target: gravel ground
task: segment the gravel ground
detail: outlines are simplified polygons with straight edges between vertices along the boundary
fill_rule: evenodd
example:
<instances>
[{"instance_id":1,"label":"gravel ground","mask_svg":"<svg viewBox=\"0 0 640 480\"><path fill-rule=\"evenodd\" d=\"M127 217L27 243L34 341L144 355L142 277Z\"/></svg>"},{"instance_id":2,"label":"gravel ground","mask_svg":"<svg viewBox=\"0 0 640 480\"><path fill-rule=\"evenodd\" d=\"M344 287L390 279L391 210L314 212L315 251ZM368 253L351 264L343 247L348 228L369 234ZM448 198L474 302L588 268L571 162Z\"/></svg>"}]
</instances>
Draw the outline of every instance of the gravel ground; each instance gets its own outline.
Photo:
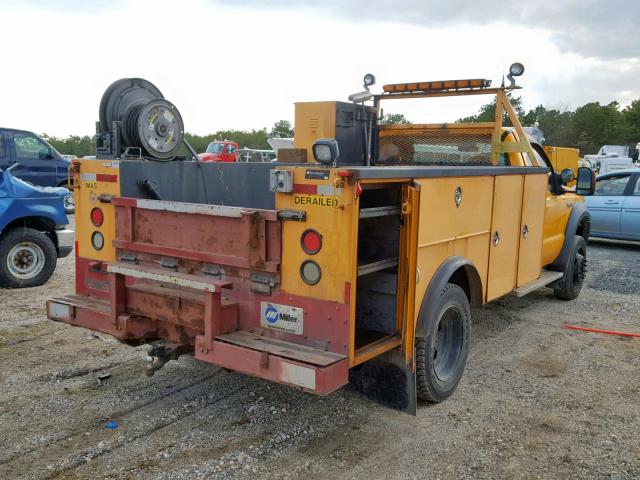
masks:
<instances>
[{"instance_id":1,"label":"gravel ground","mask_svg":"<svg viewBox=\"0 0 640 480\"><path fill-rule=\"evenodd\" d=\"M570 331L562 327L567 323L640 333L638 278L640 245L591 242L589 248L589 276L578 301L557 301L547 288L521 299L508 297L474 312L474 331L468 367L456 395L440 405L421 405L415 418L373 404L347 387L324 399L204 364L187 357L168 364L151 379L143 376L145 349L127 347L106 336L46 320L43 306L47 298L73 292L73 256L60 261L55 275L46 286L25 290L0 290L0 432L0 479L126 479L272 478L276 479L473 478L640 478L640 339ZM109 372L111 377L98 383L97 376ZM105 428L109 420L117 422L117 429Z\"/></svg>"}]
</instances>

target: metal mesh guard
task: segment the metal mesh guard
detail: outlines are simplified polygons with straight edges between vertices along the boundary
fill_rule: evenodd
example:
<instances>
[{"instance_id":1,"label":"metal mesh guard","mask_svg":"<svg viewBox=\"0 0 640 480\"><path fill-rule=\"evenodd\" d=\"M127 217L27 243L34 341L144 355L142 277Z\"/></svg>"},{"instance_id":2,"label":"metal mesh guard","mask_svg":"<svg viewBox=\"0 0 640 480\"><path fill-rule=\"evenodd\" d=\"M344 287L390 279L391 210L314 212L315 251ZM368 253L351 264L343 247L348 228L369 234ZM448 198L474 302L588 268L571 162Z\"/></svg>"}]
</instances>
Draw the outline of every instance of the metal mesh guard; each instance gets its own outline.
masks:
<instances>
[{"instance_id":1,"label":"metal mesh guard","mask_svg":"<svg viewBox=\"0 0 640 480\"><path fill-rule=\"evenodd\" d=\"M491 145L492 137L491 132L487 131L482 132L457 129L440 129L429 130L381 130L379 136L378 152L376 164L385 165L405 164L410 165L443 165L454 166L477 165L491 165Z\"/></svg>"}]
</instances>

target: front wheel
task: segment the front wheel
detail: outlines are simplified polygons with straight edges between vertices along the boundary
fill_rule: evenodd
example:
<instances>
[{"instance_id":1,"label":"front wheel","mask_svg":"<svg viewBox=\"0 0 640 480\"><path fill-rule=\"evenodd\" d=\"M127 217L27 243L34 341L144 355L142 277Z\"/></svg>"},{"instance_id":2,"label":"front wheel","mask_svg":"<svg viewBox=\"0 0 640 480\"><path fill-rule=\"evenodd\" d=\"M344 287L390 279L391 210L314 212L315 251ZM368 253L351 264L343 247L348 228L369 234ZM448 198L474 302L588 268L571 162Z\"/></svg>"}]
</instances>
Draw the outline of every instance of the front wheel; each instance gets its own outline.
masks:
<instances>
[{"instance_id":1,"label":"front wheel","mask_svg":"<svg viewBox=\"0 0 640 480\"><path fill-rule=\"evenodd\" d=\"M44 284L54 272L57 260L57 253L54 243L46 234L30 228L19 227L8 232L0 241L0 286L14 288L38 286Z\"/></svg>"},{"instance_id":2,"label":"front wheel","mask_svg":"<svg viewBox=\"0 0 640 480\"><path fill-rule=\"evenodd\" d=\"M471 325L471 315L469 301L463 289L454 284L447 284L443 290L436 304L431 306L437 313L432 325L428 325L426 335L421 338L416 338L416 378L417 394L419 399L431 402L440 402L451 396L457 388L465 368L468 356Z\"/></svg>"},{"instance_id":3,"label":"front wheel","mask_svg":"<svg viewBox=\"0 0 640 480\"><path fill-rule=\"evenodd\" d=\"M565 300L571 300L577 298L582 287L586 274L586 241L582 236L576 235L573 240L573 246L566 266L564 270L564 275L562 279L554 289L554 293L557 298Z\"/></svg>"}]
</instances>

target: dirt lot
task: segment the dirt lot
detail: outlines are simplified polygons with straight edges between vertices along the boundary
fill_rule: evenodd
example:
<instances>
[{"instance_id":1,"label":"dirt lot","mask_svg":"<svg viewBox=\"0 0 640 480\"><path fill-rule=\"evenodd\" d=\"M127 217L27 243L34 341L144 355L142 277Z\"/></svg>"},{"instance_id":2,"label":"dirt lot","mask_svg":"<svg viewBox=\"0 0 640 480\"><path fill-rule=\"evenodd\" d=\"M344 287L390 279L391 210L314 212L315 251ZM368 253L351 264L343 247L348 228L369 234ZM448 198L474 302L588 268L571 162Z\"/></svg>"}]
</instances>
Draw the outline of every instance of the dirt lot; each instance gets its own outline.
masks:
<instances>
[{"instance_id":1,"label":"dirt lot","mask_svg":"<svg viewBox=\"0 0 640 480\"><path fill-rule=\"evenodd\" d=\"M564 323L640 332L638 281L640 246L590 243L588 281L578 301L559 302L545 289L522 299L509 297L475 313L472 352L464 378L455 396L441 405L421 405L416 418L374 405L347 387L324 399L183 358L166 366L150 379L143 375L145 348L128 348L105 336L45 320L44 299L73 291L73 257L60 261L54 278L44 287L18 291L1 291L0 336L0 478L74 479L131 478L157 479L236 478L318 479L323 478L640 478L640 338L628 338L564 330ZM100 384L95 377L107 371L112 376ZM119 427L106 429L107 421L114 420Z\"/></svg>"}]
</instances>

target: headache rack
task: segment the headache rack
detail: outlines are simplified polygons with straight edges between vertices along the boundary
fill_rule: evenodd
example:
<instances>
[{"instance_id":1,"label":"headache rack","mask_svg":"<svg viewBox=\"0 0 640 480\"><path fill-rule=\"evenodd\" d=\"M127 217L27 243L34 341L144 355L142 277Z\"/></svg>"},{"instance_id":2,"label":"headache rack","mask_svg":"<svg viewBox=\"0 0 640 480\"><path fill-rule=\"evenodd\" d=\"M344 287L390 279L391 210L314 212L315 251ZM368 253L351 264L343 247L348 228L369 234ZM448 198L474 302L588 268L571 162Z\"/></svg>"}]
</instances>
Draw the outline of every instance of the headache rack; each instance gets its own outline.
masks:
<instances>
[{"instance_id":1,"label":"headache rack","mask_svg":"<svg viewBox=\"0 0 640 480\"><path fill-rule=\"evenodd\" d=\"M407 99L473 95L496 95L496 114L493 122L426 124L383 124L378 126L376 152L372 163L376 165L470 166L488 166L501 164L501 153L522 153L529 156L528 164L531 165L534 154L507 95L508 91L519 87L508 87L490 88L491 81L483 79L455 80L420 82L383 85L383 93L374 96L374 106L380 119L382 101L388 99ZM502 136L505 119L509 121L517 134L517 141L504 142Z\"/></svg>"},{"instance_id":2,"label":"headache rack","mask_svg":"<svg viewBox=\"0 0 640 480\"><path fill-rule=\"evenodd\" d=\"M378 135L377 165L393 165L397 164L453 166L460 165L491 165L493 123L484 124L404 125L380 125Z\"/></svg>"}]
</instances>

